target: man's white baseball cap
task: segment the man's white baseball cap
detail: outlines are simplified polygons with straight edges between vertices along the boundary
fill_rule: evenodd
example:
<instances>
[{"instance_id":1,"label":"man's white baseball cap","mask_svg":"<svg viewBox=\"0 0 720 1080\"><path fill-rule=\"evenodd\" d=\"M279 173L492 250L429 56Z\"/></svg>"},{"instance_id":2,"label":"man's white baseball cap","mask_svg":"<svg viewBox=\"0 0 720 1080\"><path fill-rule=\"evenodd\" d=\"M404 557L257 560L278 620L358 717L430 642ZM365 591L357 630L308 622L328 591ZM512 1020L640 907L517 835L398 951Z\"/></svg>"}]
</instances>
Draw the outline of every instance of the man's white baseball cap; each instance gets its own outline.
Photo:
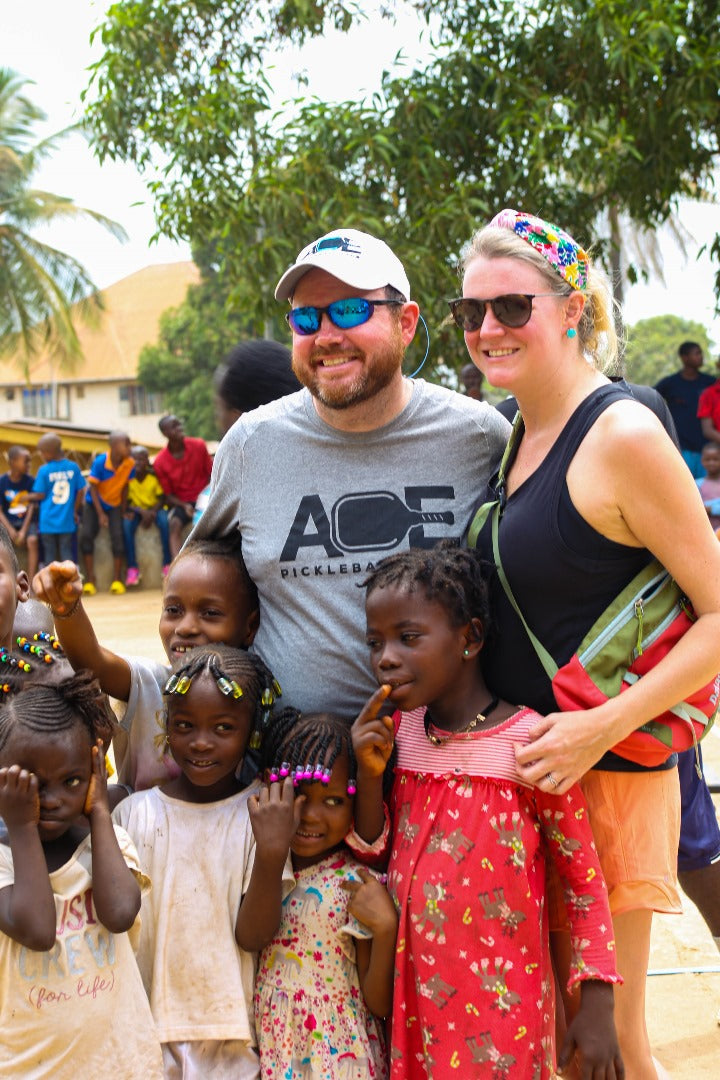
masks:
<instances>
[{"instance_id":1,"label":"man's white baseball cap","mask_svg":"<svg viewBox=\"0 0 720 1080\"><path fill-rule=\"evenodd\" d=\"M410 300L410 285L402 264L386 243L366 233L352 229L339 229L325 235L305 247L298 256L296 261L282 276L275 290L275 299L280 300L290 300L299 281L310 269L319 268L348 285L363 291L368 291L391 286L401 293L406 300Z\"/></svg>"}]
</instances>

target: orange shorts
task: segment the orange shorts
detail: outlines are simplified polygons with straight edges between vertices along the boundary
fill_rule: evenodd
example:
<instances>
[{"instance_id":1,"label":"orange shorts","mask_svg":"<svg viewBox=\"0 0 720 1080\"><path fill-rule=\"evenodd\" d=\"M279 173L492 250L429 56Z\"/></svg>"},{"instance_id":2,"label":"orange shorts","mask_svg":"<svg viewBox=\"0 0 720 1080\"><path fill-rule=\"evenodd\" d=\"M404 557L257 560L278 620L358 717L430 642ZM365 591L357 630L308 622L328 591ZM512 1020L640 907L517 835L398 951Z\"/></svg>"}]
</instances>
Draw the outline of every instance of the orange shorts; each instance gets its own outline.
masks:
<instances>
[{"instance_id":1,"label":"orange shorts","mask_svg":"<svg viewBox=\"0 0 720 1080\"><path fill-rule=\"evenodd\" d=\"M617 915L629 910L646 909L663 913L683 913L677 879L677 858L680 824L680 794L677 768L655 772L618 772L591 770L579 783L588 804L590 824L608 889L611 914ZM568 929L560 881L553 866L548 871L548 910L551 930Z\"/></svg>"}]
</instances>

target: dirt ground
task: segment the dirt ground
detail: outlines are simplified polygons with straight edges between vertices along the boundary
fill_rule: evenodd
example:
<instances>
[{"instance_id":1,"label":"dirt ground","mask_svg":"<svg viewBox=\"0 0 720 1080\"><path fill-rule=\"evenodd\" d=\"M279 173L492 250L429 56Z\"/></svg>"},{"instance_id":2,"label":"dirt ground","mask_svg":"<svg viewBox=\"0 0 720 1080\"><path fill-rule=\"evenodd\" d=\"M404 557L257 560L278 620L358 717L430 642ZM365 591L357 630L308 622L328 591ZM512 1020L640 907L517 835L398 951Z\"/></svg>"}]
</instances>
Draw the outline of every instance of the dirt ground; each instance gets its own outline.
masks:
<instances>
[{"instance_id":1,"label":"dirt ground","mask_svg":"<svg viewBox=\"0 0 720 1080\"><path fill-rule=\"evenodd\" d=\"M656 1056L675 1080L693 1080L720 1077L720 1030L716 1018L720 1005L720 955L704 922L691 902L687 899L683 916L656 916L654 921L647 991L647 1010L650 1039ZM87 601L87 609L103 644L118 651L164 659L157 632L161 595L159 590L144 590L119 597L99 594ZM720 729L720 725L709 733L703 745L706 773L711 782L720 782ZM680 968L681 973L665 974Z\"/></svg>"}]
</instances>

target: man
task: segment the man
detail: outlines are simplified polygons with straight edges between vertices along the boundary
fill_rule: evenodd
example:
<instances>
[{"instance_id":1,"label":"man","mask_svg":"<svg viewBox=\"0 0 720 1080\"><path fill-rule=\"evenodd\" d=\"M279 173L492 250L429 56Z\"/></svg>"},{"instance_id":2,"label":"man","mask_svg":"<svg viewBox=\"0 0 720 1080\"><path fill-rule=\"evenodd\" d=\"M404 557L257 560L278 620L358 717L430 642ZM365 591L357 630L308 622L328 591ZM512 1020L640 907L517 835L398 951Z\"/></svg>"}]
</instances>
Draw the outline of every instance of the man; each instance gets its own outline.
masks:
<instances>
[{"instance_id":1,"label":"man","mask_svg":"<svg viewBox=\"0 0 720 1080\"><path fill-rule=\"evenodd\" d=\"M464 389L465 395L478 401L484 400L483 386L484 378L483 373L472 363L468 363L463 366L460 372L460 381Z\"/></svg>"},{"instance_id":2,"label":"man","mask_svg":"<svg viewBox=\"0 0 720 1080\"><path fill-rule=\"evenodd\" d=\"M705 440L698 414L699 399L703 391L716 381L710 376L699 371L703 364L703 354L698 342L686 341L679 346L678 353L682 366L681 370L660 380L655 387L667 403L677 431L682 455L695 477L700 479L705 474L700 462L703 445Z\"/></svg>"},{"instance_id":3,"label":"man","mask_svg":"<svg viewBox=\"0 0 720 1080\"><path fill-rule=\"evenodd\" d=\"M442 537L462 537L475 501L506 443L510 427L493 409L448 390L401 375L402 356L413 337L419 315L403 266L385 243L360 231L342 228L307 246L279 282L275 296L292 303L288 318L293 334L293 369L305 389L242 416L224 438L217 452L209 505L192 534L193 538L241 532L245 562L260 594L260 627L254 646L280 681L286 702L304 710L334 710L353 717L375 687L364 642L364 576L381 557L410 546L431 547Z\"/></svg>"},{"instance_id":4,"label":"man","mask_svg":"<svg viewBox=\"0 0 720 1080\"><path fill-rule=\"evenodd\" d=\"M182 545L182 530L192 521L196 499L209 482L212 470L212 460L203 439L185 436L182 421L173 415L165 415L159 422L159 428L168 441L166 447L158 453L153 462L154 471L165 493L167 502L170 507L169 520L169 536L170 554L174 560Z\"/></svg>"}]
</instances>

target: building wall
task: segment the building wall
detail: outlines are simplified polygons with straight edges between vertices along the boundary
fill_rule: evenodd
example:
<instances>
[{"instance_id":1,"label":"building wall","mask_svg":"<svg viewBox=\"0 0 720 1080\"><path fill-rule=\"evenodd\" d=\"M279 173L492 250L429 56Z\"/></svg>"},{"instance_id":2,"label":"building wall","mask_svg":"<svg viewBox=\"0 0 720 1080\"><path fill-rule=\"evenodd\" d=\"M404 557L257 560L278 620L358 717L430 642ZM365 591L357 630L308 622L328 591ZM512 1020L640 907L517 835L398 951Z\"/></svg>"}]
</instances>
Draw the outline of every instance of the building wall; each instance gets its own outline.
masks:
<instances>
[{"instance_id":1,"label":"building wall","mask_svg":"<svg viewBox=\"0 0 720 1080\"><path fill-rule=\"evenodd\" d=\"M133 406L128 399L128 387L136 385L124 380L97 383L62 385L57 388L57 419L67 421L79 427L103 428L127 430L133 442L155 446L162 443L157 424L164 411L161 406L157 411L132 415L131 410ZM28 402L23 398L27 393L22 386L10 387L0 387L0 422L20 420L31 414L41 418L45 415L50 416L50 394L46 387L32 387L34 412L28 410ZM44 405L40 393L43 389L47 390L47 413L43 412ZM120 389L124 390L124 401Z\"/></svg>"},{"instance_id":2,"label":"building wall","mask_svg":"<svg viewBox=\"0 0 720 1080\"><path fill-rule=\"evenodd\" d=\"M148 414L130 415L127 409L127 402L122 402L120 391L125 384L121 382L87 384L82 390L78 385L70 387L70 421L79 426L85 425L106 427L110 430L117 429L126 430L134 443L157 445L163 441L158 429L158 421L164 412L160 411Z\"/></svg>"}]
</instances>

